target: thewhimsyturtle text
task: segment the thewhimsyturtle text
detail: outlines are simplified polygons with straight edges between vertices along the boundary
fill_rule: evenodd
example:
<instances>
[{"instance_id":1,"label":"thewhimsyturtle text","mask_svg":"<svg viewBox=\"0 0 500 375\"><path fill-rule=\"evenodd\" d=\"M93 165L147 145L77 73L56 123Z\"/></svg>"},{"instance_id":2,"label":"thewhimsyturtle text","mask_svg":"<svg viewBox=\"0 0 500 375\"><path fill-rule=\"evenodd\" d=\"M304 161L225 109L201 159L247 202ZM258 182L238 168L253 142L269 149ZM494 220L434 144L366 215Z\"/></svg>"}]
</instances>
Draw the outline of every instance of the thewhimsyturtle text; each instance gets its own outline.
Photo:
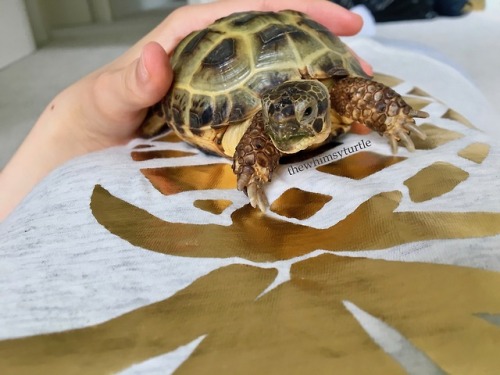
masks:
<instances>
[{"instance_id":1,"label":"thewhimsyturtle text","mask_svg":"<svg viewBox=\"0 0 500 375\"><path fill-rule=\"evenodd\" d=\"M340 150L336 150L328 154L318 157L313 157L310 161L297 165L292 165L287 168L289 175L293 175L300 172L311 169L336 160L339 160L349 155L367 148L372 146L372 142L369 140L361 140L356 144L352 146L348 147L344 147Z\"/></svg>"}]
</instances>

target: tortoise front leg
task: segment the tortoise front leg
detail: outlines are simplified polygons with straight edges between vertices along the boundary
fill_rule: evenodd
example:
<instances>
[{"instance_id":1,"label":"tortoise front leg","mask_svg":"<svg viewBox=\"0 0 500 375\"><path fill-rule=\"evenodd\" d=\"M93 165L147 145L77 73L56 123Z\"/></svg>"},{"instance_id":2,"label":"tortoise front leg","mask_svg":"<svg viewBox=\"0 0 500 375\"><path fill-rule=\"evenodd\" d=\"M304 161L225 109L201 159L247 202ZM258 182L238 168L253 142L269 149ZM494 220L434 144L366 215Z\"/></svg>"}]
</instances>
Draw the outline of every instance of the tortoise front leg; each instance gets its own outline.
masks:
<instances>
[{"instance_id":1,"label":"tortoise front leg","mask_svg":"<svg viewBox=\"0 0 500 375\"><path fill-rule=\"evenodd\" d=\"M247 194L253 207L258 207L264 213L269 203L268 202L263 189L264 184L271 181L272 174L278 164L281 154L272 142L270 138L264 131L264 125L261 111L253 119L249 127L244 134L236 148L233 160L233 170L237 177L237 186L238 190L243 191Z\"/></svg>"},{"instance_id":2,"label":"tortoise front leg","mask_svg":"<svg viewBox=\"0 0 500 375\"><path fill-rule=\"evenodd\" d=\"M413 142L408 135L412 131L421 139L425 139L426 135L415 125L414 117L423 118L429 117L426 112L415 110L409 105L404 100L399 94L389 87L377 82L368 79L356 77L347 77L338 81L331 90L330 94L332 106L347 124L358 121L388 138L393 153L397 152L397 142L401 141L409 151L415 150Z\"/></svg>"}]
</instances>

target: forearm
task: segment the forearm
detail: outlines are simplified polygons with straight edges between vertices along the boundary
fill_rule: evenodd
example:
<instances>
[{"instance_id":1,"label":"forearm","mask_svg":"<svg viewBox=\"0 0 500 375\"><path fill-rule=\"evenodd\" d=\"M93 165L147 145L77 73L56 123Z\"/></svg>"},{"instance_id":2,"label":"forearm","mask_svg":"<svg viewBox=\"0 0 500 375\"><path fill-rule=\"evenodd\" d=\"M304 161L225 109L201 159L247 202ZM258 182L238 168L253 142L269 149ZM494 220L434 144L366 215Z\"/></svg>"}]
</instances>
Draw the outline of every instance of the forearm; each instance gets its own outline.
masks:
<instances>
[{"instance_id":1,"label":"forearm","mask_svg":"<svg viewBox=\"0 0 500 375\"><path fill-rule=\"evenodd\" d=\"M67 123L70 119L68 115L64 113L64 92L49 104L37 121L28 135L12 158L5 167L0 174L0 221L4 219L8 214L32 189L38 182L59 165L72 158L88 151L75 140L77 135L71 135L70 128Z\"/></svg>"},{"instance_id":2,"label":"forearm","mask_svg":"<svg viewBox=\"0 0 500 375\"><path fill-rule=\"evenodd\" d=\"M151 43L143 48L143 53L127 66L117 68L115 62L83 78L56 96L45 109L16 153L0 174L0 221L4 219L32 188L54 169L72 158L112 146L124 144L134 137L148 107L158 101L165 94L171 79L171 75L167 55L160 45Z\"/></svg>"}]
</instances>

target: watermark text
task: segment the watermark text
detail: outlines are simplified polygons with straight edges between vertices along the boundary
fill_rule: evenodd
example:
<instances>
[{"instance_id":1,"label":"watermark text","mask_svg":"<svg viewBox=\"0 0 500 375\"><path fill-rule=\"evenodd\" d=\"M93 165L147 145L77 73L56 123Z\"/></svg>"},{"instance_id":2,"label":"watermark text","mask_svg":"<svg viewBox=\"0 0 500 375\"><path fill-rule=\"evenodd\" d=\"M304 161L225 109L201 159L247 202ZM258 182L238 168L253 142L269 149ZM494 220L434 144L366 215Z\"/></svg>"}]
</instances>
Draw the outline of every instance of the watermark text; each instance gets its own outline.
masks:
<instances>
[{"instance_id":1,"label":"watermark text","mask_svg":"<svg viewBox=\"0 0 500 375\"><path fill-rule=\"evenodd\" d=\"M372 146L372 142L369 140L362 140L353 146L348 147L344 147L341 149L319 157L314 157L308 161L301 164L295 165L291 165L287 168L289 175L293 175L306 170L313 169L324 164L339 160L349 155L354 153L365 149Z\"/></svg>"}]
</instances>

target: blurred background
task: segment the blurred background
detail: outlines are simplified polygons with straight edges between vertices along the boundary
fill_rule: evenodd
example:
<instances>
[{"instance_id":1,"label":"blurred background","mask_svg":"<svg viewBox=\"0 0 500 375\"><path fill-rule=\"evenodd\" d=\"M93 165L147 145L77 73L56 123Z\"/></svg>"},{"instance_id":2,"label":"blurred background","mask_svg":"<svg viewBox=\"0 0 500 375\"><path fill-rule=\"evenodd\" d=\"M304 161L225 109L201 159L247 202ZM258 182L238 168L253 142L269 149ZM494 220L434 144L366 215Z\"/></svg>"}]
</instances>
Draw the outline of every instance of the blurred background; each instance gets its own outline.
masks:
<instances>
[{"instance_id":1,"label":"blurred background","mask_svg":"<svg viewBox=\"0 0 500 375\"><path fill-rule=\"evenodd\" d=\"M186 0L1 0L0 4L0 170L4 166L28 132L42 110L57 93L81 77L115 58L155 26L174 9L187 4ZM384 43L420 50L446 62L473 82L484 94L496 109L500 108L500 78L497 70L500 65L500 49L497 44L500 33L500 0L338 0L334 2L363 14L366 24L363 34ZM189 0L189 3L208 2L205 0Z\"/></svg>"}]
</instances>

